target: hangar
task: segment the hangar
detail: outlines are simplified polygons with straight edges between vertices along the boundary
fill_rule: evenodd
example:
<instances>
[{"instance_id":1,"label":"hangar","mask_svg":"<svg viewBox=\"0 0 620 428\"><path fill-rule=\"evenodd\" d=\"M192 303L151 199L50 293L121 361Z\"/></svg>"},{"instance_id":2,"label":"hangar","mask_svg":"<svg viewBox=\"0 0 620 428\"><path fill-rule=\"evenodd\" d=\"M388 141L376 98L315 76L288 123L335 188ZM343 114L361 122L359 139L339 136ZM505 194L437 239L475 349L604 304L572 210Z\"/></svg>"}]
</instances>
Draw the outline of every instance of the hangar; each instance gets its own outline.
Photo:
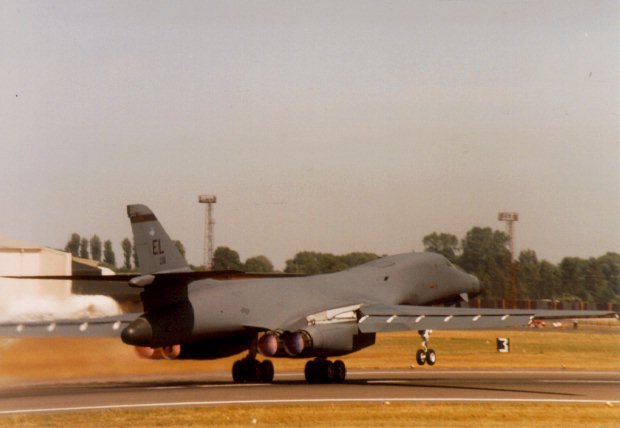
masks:
<instances>
[{"instance_id":1,"label":"hangar","mask_svg":"<svg viewBox=\"0 0 620 428\"><path fill-rule=\"evenodd\" d=\"M0 276L67 275L71 275L72 267L72 258L70 253L52 249L28 242L0 236ZM16 284L15 280L0 278L0 285L2 285L2 297L10 295L21 295L35 291L44 295L62 297L70 294L70 286L64 281L55 281L42 289L40 281L34 280L23 280ZM7 300L3 297L0 305Z\"/></svg>"},{"instance_id":2,"label":"hangar","mask_svg":"<svg viewBox=\"0 0 620 428\"><path fill-rule=\"evenodd\" d=\"M113 314L118 311L116 304L110 299L99 296L73 296L71 292L71 281L64 281L18 280L1 277L8 276L71 275L73 270L80 265L84 265L85 261L73 260L71 253L45 247L28 242L0 236L0 319L9 320L40 318L67 316Z\"/></svg>"}]
</instances>

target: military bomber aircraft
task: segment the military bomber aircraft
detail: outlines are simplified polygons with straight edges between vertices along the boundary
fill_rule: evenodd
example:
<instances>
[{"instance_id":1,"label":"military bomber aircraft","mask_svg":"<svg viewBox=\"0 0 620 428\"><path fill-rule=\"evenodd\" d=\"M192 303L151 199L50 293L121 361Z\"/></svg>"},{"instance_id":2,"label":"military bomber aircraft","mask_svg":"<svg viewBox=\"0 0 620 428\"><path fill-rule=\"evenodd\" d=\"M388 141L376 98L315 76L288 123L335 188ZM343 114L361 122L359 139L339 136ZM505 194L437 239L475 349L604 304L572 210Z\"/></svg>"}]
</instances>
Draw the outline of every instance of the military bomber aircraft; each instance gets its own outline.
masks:
<instances>
[{"instance_id":1,"label":"military bomber aircraft","mask_svg":"<svg viewBox=\"0 0 620 428\"><path fill-rule=\"evenodd\" d=\"M479 279L461 270L441 255L430 253L410 253L384 257L342 272L302 277L271 277L222 281L217 272L193 272L175 246L151 210L143 204L127 206L141 273L133 276L118 276L117 280L128 281L128 286L139 288L144 312L92 319L0 324L0 336L120 336L124 343L137 347L141 355L149 358L216 359L247 351L248 355L232 364L233 382L273 382L274 366L268 358L311 358L305 365L305 378L308 383L345 382L346 366L342 360L331 361L329 357L336 357L352 353L374 344L377 332L417 330L422 339L422 347L416 351L416 363L434 365L438 356L429 346L430 330L448 329L491 328L528 325L534 319L559 318L610 317L616 313L601 311L509 310L436 306L440 304L455 304L481 293ZM48 279L75 279L75 277L44 277ZM259 354L266 358L261 362L256 358Z\"/></svg>"}]
</instances>

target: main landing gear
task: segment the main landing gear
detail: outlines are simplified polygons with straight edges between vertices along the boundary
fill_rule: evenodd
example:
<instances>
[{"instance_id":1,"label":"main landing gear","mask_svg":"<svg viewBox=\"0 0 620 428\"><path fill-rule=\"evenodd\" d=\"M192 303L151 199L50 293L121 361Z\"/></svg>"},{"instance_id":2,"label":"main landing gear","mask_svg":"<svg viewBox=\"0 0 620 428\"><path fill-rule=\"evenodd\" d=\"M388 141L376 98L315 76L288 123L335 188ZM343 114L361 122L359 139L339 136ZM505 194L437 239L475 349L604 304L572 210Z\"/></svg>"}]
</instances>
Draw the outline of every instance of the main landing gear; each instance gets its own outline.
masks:
<instances>
[{"instance_id":1,"label":"main landing gear","mask_svg":"<svg viewBox=\"0 0 620 428\"><path fill-rule=\"evenodd\" d=\"M346 367L343 361L337 360L333 362L324 358L319 357L309 361L306 363L304 372L306 381L310 384L323 383L343 383L346 377Z\"/></svg>"},{"instance_id":2,"label":"main landing gear","mask_svg":"<svg viewBox=\"0 0 620 428\"><path fill-rule=\"evenodd\" d=\"M233 382L238 383L272 383L274 376L274 368L273 363L269 360L264 360L260 362L251 354L242 359L234 362L232 369Z\"/></svg>"},{"instance_id":3,"label":"main landing gear","mask_svg":"<svg viewBox=\"0 0 620 428\"><path fill-rule=\"evenodd\" d=\"M273 363L269 360L259 361L251 354L242 359L234 362L232 369L232 375L234 383L272 383L274 376L274 368ZM306 363L304 373L306 382L310 384L331 383L342 383L345 381L347 372L345 363L341 360L337 360L333 362L324 358L316 358Z\"/></svg>"},{"instance_id":4,"label":"main landing gear","mask_svg":"<svg viewBox=\"0 0 620 428\"><path fill-rule=\"evenodd\" d=\"M269 360L257 361L256 357L258 354L258 348L255 341L249 348L248 355L242 359L235 361L232 367L232 375L234 383L272 383L274 378L274 368L273 363ZM304 373L306 382L310 384L329 383L342 383L345 381L347 370L344 362L340 360L331 361L324 357L318 357L306 363Z\"/></svg>"},{"instance_id":5,"label":"main landing gear","mask_svg":"<svg viewBox=\"0 0 620 428\"><path fill-rule=\"evenodd\" d=\"M422 349L418 349L416 353L416 362L420 365L428 364L430 366L434 365L436 361L436 354L434 350L428 348L431 330L419 330L418 333L422 339Z\"/></svg>"}]
</instances>

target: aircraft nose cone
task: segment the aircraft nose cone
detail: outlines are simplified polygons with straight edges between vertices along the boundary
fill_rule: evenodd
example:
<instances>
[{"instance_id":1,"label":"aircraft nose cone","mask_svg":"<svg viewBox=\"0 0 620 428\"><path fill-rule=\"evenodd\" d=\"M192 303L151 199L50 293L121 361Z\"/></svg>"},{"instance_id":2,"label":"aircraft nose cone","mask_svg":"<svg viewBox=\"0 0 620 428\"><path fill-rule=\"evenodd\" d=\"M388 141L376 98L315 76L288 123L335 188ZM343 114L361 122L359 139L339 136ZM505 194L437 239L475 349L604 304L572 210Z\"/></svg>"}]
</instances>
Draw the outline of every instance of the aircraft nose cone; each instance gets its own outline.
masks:
<instances>
[{"instance_id":1,"label":"aircraft nose cone","mask_svg":"<svg viewBox=\"0 0 620 428\"><path fill-rule=\"evenodd\" d=\"M137 346L150 346L153 334L151 325L147 319L139 317L123 330L121 334L121 338L124 343Z\"/></svg>"},{"instance_id":2,"label":"aircraft nose cone","mask_svg":"<svg viewBox=\"0 0 620 428\"><path fill-rule=\"evenodd\" d=\"M470 275L472 279L472 285L475 293L479 293L480 291L480 282L478 278L472 275Z\"/></svg>"}]
</instances>

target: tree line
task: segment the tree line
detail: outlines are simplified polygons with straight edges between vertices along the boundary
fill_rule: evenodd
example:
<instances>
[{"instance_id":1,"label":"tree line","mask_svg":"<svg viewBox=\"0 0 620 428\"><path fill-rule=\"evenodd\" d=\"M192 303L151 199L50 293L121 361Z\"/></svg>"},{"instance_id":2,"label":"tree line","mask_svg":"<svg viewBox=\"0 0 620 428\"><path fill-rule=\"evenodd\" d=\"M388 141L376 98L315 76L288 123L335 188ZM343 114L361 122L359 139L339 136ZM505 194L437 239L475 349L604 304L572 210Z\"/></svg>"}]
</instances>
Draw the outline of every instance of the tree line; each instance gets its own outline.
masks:
<instances>
[{"instance_id":1,"label":"tree line","mask_svg":"<svg viewBox=\"0 0 620 428\"><path fill-rule=\"evenodd\" d=\"M472 227L462 240L451 234L433 232L423 238L424 251L439 253L466 272L476 275L480 279L483 291L480 297L488 299L512 299L512 280L516 277L519 300L531 300L544 299L570 301L575 300L596 303L620 303L620 254L609 252L601 256L584 259L576 257L565 257L558 265L545 260L539 260L535 251L530 249L522 250L513 262L508 248L509 238L504 232L481 227ZM319 274L341 271L378 258L378 254L366 252L354 252L342 255L307 251L303 251L286 261L285 273ZM219 247L214 253L214 270L231 269L259 272L273 272L273 266L266 256L257 256L242 263L237 252L227 247Z\"/></svg>"},{"instance_id":2,"label":"tree line","mask_svg":"<svg viewBox=\"0 0 620 428\"><path fill-rule=\"evenodd\" d=\"M487 228L473 227L462 240L451 234L441 233L433 233L424 237L423 242L425 251L440 253L467 272L475 275L480 279L483 290L482 298L499 299L511 296L512 276L516 273L518 296L520 300L534 299L569 300L597 303L620 303L620 253L608 252L602 256L585 259L574 257L565 257L557 265L545 260L540 260L534 250L528 249L521 251L512 264L508 244L509 238L505 233Z\"/></svg>"},{"instance_id":3,"label":"tree line","mask_svg":"<svg viewBox=\"0 0 620 428\"><path fill-rule=\"evenodd\" d=\"M73 256L77 257L99 261L110 267L116 267L116 258L112 247L112 243L109 239L103 242L103 247L102 245L102 241L96 233L90 239L83 237L76 233L72 233L71 236L64 249L66 252L70 252Z\"/></svg>"},{"instance_id":4,"label":"tree line","mask_svg":"<svg viewBox=\"0 0 620 428\"><path fill-rule=\"evenodd\" d=\"M138 271L139 263L135 248L133 241L128 238L124 238L121 242L121 246L123 253L122 265L117 267L116 260L116 256L113 250L112 243L109 239L103 242L103 252L102 249L102 242L97 233L90 238L82 237L77 233L72 233L71 236L64 249L66 252L70 252L73 256L98 261L115 271L126 272ZM181 254L185 259L185 249L181 241L173 240L173 242Z\"/></svg>"},{"instance_id":5,"label":"tree line","mask_svg":"<svg viewBox=\"0 0 620 428\"><path fill-rule=\"evenodd\" d=\"M433 232L423 238L424 251L439 253L468 273L474 274L480 279L483 291L481 297L489 299L511 298L513 274L517 280L518 300L534 299L573 300L597 303L620 303L620 253L609 252L601 256L584 259L576 257L565 257L558 265L539 258L533 249L522 250L512 264L508 244L509 239L506 233L489 228L475 227L468 231L463 239L451 234ZM320 252L302 251L286 261L284 272L307 274L311 275L341 271L378 258L378 254L367 252L353 252L341 255ZM73 233L65 249L75 256L99 261L118 271L129 272L137 270L139 266L133 243L129 238L122 239L121 246L123 253L122 266L117 268L111 241L107 240L102 244L97 234L88 239ZM220 246L214 251L213 270L235 270L259 273L276 272L272 263L265 255L251 257L242 262L237 251L225 246ZM181 241L173 241L181 253L185 258L185 250ZM195 270L204 270L205 266L190 266Z\"/></svg>"}]
</instances>

